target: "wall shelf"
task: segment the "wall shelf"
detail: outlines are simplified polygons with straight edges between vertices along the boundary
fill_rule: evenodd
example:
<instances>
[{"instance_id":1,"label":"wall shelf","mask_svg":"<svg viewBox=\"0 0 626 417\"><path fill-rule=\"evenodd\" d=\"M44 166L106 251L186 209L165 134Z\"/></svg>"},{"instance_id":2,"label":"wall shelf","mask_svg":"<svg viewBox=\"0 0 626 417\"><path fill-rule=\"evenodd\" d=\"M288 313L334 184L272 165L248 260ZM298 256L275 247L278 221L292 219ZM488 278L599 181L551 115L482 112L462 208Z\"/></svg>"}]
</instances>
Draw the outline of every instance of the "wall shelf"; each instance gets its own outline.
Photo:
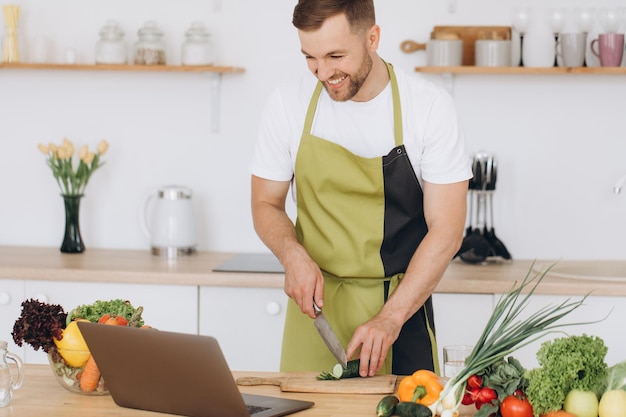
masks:
<instances>
[{"instance_id":1,"label":"wall shelf","mask_svg":"<svg viewBox=\"0 0 626 417\"><path fill-rule=\"evenodd\" d=\"M0 63L0 69L23 69L46 70L68 70L91 71L127 71L150 72L192 72L215 73L221 74L228 73L241 73L246 72L244 68L228 66L216 66L212 65L194 66L156 65L134 65L130 64L124 65L114 65L100 64L96 65L90 64L57 64L9 63Z\"/></svg>"},{"instance_id":2,"label":"wall shelf","mask_svg":"<svg viewBox=\"0 0 626 417\"><path fill-rule=\"evenodd\" d=\"M221 79L224 74L236 74L245 72L244 68L228 66L215 66L211 65L201 66L148 65L113 65L71 64L43 64L21 63L0 63L0 70L4 69L25 70L57 70L80 71L113 71L136 72L175 72L198 73L205 73L211 75L212 79L212 89L211 124L213 132L219 132L219 109L221 89Z\"/></svg>"},{"instance_id":3,"label":"wall shelf","mask_svg":"<svg viewBox=\"0 0 626 417\"><path fill-rule=\"evenodd\" d=\"M466 66L459 66L457 67L416 67L414 71L422 73L457 74L481 74L494 75L498 74L521 75L547 75L570 74L584 74L607 75L626 75L626 67L488 67Z\"/></svg>"}]
</instances>

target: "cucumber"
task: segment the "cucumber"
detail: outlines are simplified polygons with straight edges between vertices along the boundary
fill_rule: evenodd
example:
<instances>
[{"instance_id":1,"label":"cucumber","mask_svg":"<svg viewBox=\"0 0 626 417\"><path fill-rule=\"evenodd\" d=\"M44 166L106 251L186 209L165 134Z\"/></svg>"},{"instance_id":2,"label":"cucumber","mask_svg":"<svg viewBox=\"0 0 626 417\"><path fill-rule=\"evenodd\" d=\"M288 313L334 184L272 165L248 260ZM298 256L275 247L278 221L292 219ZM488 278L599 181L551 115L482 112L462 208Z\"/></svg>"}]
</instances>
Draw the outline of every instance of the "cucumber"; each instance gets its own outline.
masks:
<instances>
[{"instance_id":1,"label":"cucumber","mask_svg":"<svg viewBox=\"0 0 626 417\"><path fill-rule=\"evenodd\" d=\"M382 398L378 404L376 408L376 417L389 417L395 414L396 405L399 403L399 399L393 395L389 395Z\"/></svg>"},{"instance_id":2,"label":"cucumber","mask_svg":"<svg viewBox=\"0 0 626 417\"><path fill-rule=\"evenodd\" d=\"M347 362L347 367L345 368L340 364L335 364L331 372L325 371L321 372L317 377L318 380L337 380L341 379L359 377L360 360L356 359Z\"/></svg>"},{"instance_id":3,"label":"cucumber","mask_svg":"<svg viewBox=\"0 0 626 417\"><path fill-rule=\"evenodd\" d=\"M355 359L357 360L352 360L347 362L347 365L345 369L339 364L341 370L342 370L340 378L342 379L349 378L359 377L360 359ZM333 372L334 374L334 369Z\"/></svg>"},{"instance_id":4,"label":"cucumber","mask_svg":"<svg viewBox=\"0 0 626 417\"><path fill-rule=\"evenodd\" d=\"M395 408L395 413L400 417L432 417L432 411L427 407L421 404L416 403L412 402L399 402Z\"/></svg>"}]
</instances>

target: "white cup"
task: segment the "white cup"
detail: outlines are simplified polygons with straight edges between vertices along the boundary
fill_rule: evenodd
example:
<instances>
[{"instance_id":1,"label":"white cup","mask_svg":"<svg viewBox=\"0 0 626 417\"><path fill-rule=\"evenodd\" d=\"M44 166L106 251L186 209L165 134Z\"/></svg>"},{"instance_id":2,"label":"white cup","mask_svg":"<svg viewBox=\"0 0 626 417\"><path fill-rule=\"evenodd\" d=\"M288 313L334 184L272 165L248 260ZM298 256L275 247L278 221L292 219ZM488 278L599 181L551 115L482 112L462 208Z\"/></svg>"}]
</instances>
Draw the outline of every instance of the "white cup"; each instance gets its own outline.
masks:
<instances>
[{"instance_id":1,"label":"white cup","mask_svg":"<svg viewBox=\"0 0 626 417\"><path fill-rule=\"evenodd\" d=\"M443 347L443 349L444 377L451 378L454 376L465 367L465 360L471 353L473 349L473 346L463 345L452 345Z\"/></svg>"},{"instance_id":2,"label":"white cup","mask_svg":"<svg viewBox=\"0 0 626 417\"><path fill-rule=\"evenodd\" d=\"M511 56L512 46L510 40L500 40L480 39L475 41L475 66L494 67L500 67L511 66Z\"/></svg>"},{"instance_id":3,"label":"white cup","mask_svg":"<svg viewBox=\"0 0 626 417\"><path fill-rule=\"evenodd\" d=\"M561 58L563 68L564 67L582 67L585 61L586 45L586 33L560 33L555 46L556 55Z\"/></svg>"},{"instance_id":4,"label":"white cup","mask_svg":"<svg viewBox=\"0 0 626 417\"><path fill-rule=\"evenodd\" d=\"M430 66L442 67L451 66L462 66L463 48L463 41L460 39L432 39L427 42L426 48L427 56L427 65Z\"/></svg>"}]
</instances>

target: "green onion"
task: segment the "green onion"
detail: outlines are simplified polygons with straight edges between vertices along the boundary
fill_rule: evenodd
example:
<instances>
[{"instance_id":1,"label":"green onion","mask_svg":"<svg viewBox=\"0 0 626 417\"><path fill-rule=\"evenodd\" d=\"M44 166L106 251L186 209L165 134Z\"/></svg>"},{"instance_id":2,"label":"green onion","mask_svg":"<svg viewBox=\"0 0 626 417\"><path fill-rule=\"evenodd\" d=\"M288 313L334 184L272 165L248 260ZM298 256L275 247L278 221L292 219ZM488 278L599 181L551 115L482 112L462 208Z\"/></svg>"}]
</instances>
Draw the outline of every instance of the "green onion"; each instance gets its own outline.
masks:
<instances>
[{"instance_id":1,"label":"green onion","mask_svg":"<svg viewBox=\"0 0 626 417\"><path fill-rule=\"evenodd\" d=\"M481 335L467 359L462 370L446 382L437 403L438 409L456 411L461 403L468 378L490 366L516 350L533 342L550 333L555 333L561 327L592 323L594 322L557 324L558 321L582 305L589 294L577 301L573 301L569 298L558 305L546 305L524 320L518 318L523 311L537 287L554 264L544 271L531 276L534 266L534 262L525 278L519 285L515 282L510 292L501 296ZM522 292L529 286L528 293L522 296Z\"/></svg>"}]
</instances>

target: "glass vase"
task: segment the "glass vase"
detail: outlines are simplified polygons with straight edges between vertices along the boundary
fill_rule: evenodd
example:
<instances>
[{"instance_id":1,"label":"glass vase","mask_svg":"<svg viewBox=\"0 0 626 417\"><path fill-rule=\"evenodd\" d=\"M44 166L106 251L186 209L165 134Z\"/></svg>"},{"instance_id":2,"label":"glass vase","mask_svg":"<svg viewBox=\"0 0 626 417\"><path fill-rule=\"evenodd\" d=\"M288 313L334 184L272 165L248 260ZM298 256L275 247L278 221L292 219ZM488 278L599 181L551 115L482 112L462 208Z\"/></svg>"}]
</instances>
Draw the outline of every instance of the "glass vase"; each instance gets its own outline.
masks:
<instances>
[{"instance_id":1,"label":"glass vase","mask_svg":"<svg viewBox=\"0 0 626 417\"><path fill-rule=\"evenodd\" d=\"M79 221L79 214L80 202L83 195L62 195L64 201L65 215L65 231L62 245L61 246L60 251L64 253L81 253L86 249L80 232Z\"/></svg>"}]
</instances>

